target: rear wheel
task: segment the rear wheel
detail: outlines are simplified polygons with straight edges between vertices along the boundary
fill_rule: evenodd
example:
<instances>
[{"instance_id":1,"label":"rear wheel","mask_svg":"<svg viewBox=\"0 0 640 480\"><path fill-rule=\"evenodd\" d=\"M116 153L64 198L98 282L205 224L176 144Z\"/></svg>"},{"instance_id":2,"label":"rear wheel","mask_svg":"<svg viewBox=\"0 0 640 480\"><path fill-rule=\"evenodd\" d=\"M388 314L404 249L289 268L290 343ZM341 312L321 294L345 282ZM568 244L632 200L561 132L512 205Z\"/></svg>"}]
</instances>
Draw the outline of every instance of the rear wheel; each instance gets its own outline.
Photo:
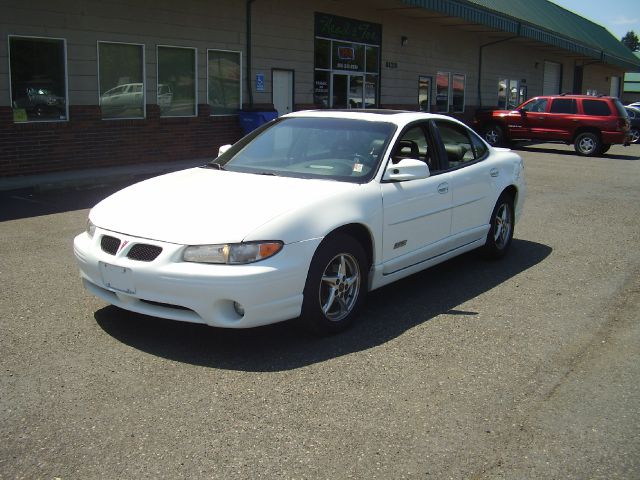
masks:
<instances>
[{"instance_id":1,"label":"rear wheel","mask_svg":"<svg viewBox=\"0 0 640 480\"><path fill-rule=\"evenodd\" d=\"M599 136L594 133L588 132L583 132L576 136L574 144L574 148L577 153L582 156L594 156L600 153L601 146L601 142Z\"/></svg>"},{"instance_id":2,"label":"rear wheel","mask_svg":"<svg viewBox=\"0 0 640 480\"><path fill-rule=\"evenodd\" d=\"M496 124L490 124L483 129L482 134L484 140L492 146L502 146L505 141L504 133L503 128Z\"/></svg>"},{"instance_id":3,"label":"rear wheel","mask_svg":"<svg viewBox=\"0 0 640 480\"><path fill-rule=\"evenodd\" d=\"M325 335L339 332L344 330L352 324L364 301L368 284L368 270L365 252L362 247L353 237L342 234L334 234L323 241L313 259L309 271L304 291L304 297L301 316L306 325L312 332Z\"/></svg>"},{"instance_id":4,"label":"rear wheel","mask_svg":"<svg viewBox=\"0 0 640 480\"><path fill-rule=\"evenodd\" d=\"M497 259L503 257L509 249L513 238L515 219L513 198L507 193L503 193L499 198L492 213L490 221L490 227L484 248L484 254L489 258Z\"/></svg>"},{"instance_id":5,"label":"rear wheel","mask_svg":"<svg viewBox=\"0 0 640 480\"><path fill-rule=\"evenodd\" d=\"M640 143L640 130L636 127L632 127L630 131L631 143Z\"/></svg>"}]
</instances>

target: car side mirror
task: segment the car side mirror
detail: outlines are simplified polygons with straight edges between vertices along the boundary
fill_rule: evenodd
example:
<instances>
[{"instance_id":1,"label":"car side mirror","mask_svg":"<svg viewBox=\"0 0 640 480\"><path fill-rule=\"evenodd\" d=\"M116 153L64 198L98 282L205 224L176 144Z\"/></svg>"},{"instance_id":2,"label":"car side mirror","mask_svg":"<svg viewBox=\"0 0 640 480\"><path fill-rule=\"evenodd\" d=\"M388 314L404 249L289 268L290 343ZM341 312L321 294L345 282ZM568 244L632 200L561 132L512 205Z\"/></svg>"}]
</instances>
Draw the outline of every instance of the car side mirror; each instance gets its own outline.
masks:
<instances>
[{"instance_id":1,"label":"car side mirror","mask_svg":"<svg viewBox=\"0 0 640 480\"><path fill-rule=\"evenodd\" d=\"M523 109L520 109L518 110L519 112L522 116L526 116L527 115L527 111Z\"/></svg>"},{"instance_id":2,"label":"car side mirror","mask_svg":"<svg viewBox=\"0 0 640 480\"><path fill-rule=\"evenodd\" d=\"M389 163L383 176L383 181L392 182L400 182L428 178L430 175L429 166L423 161L409 158L401 159L397 164Z\"/></svg>"},{"instance_id":3,"label":"car side mirror","mask_svg":"<svg viewBox=\"0 0 640 480\"><path fill-rule=\"evenodd\" d=\"M218 156L222 155L224 153L232 147L232 145L231 144L227 144L219 147Z\"/></svg>"}]
</instances>

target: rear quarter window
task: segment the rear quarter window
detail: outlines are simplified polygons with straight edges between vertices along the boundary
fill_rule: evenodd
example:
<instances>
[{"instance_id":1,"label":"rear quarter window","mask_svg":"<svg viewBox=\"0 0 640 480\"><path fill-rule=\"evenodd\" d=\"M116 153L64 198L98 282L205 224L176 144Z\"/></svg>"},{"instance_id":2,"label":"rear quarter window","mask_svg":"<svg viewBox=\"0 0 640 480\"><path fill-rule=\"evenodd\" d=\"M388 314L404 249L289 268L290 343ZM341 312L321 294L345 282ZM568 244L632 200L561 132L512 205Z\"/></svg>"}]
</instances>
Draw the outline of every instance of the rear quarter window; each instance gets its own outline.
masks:
<instances>
[{"instance_id":1,"label":"rear quarter window","mask_svg":"<svg viewBox=\"0 0 640 480\"><path fill-rule=\"evenodd\" d=\"M611 115L611 110L607 102L602 100L596 100L586 99L582 101L583 110L585 115L600 116L607 116Z\"/></svg>"}]
</instances>

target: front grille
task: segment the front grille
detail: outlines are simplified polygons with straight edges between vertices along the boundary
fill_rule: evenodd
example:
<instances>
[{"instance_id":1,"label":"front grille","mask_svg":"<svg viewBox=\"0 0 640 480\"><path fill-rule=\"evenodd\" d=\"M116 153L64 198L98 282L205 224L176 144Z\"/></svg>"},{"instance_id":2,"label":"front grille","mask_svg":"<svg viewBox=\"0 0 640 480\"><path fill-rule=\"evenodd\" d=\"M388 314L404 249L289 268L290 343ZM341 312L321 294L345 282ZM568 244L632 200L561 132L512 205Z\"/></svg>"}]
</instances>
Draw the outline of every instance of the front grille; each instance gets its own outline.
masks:
<instances>
[{"instance_id":1,"label":"front grille","mask_svg":"<svg viewBox=\"0 0 640 480\"><path fill-rule=\"evenodd\" d=\"M127 255L129 259L146 262L150 262L156 259L161 252L162 252L162 248L158 246L146 244L134 244L130 249Z\"/></svg>"},{"instance_id":2,"label":"front grille","mask_svg":"<svg viewBox=\"0 0 640 480\"><path fill-rule=\"evenodd\" d=\"M101 247L103 251L111 255L115 255L120 245L120 239L107 235L103 235L101 239Z\"/></svg>"}]
</instances>

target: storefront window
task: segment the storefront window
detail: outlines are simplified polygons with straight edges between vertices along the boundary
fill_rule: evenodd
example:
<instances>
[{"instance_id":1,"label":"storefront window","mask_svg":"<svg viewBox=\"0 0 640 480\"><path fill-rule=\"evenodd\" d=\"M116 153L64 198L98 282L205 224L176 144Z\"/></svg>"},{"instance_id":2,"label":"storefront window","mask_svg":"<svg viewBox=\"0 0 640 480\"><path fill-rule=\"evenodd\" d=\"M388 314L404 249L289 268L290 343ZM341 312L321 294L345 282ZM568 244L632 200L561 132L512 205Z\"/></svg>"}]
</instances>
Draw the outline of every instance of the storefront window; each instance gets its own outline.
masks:
<instances>
[{"instance_id":1,"label":"storefront window","mask_svg":"<svg viewBox=\"0 0 640 480\"><path fill-rule=\"evenodd\" d=\"M144 46L136 44L98 42L99 85L100 103L103 119L144 118L145 114L144 55Z\"/></svg>"},{"instance_id":2,"label":"storefront window","mask_svg":"<svg viewBox=\"0 0 640 480\"><path fill-rule=\"evenodd\" d=\"M21 37L16 37L10 36L9 41L11 97L14 122L68 120L67 101L65 40L60 39Z\"/></svg>"},{"instance_id":3,"label":"storefront window","mask_svg":"<svg viewBox=\"0 0 640 480\"><path fill-rule=\"evenodd\" d=\"M208 104L211 106L211 115L223 115L236 114L241 107L241 53L232 51L208 50Z\"/></svg>"},{"instance_id":4,"label":"storefront window","mask_svg":"<svg viewBox=\"0 0 640 480\"><path fill-rule=\"evenodd\" d=\"M452 100L453 112L459 113L464 112L465 104L465 75L459 74L453 74L452 79Z\"/></svg>"},{"instance_id":5,"label":"storefront window","mask_svg":"<svg viewBox=\"0 0 640 480\"><path fill-rule=\"evenodd\" d=\"M449 110L449 92L450 74L446 72L438 72L436 80L436 111L440 113L447 113Z\"/></svg>"},{"instance_id":6,"label":"storefront window","mask_svg":"<svg viewBox=\"0 0 640 480\"><path fill-rule=\"evenodd\" d=\"M377 107L378 103L380 58L381 26L357 20L325 14L315 13L315 50L314 103L321 108L368 108Z\"/></svg>"},{"instance_id":7,"label":"storefront window","mask_svg":"<svg viewBox=\"0 0 640 480\"><path fill-rule=\"evenodd\" d=\"M431 92L431 85L432 77L428 76L419 76L419 82L418 103L420 111L426 112L430 112Z\"/></svg>"},{"instance_id":8,"label":"storefront window","mask_svg":"<svg viewBox=\"0 0 640 480\"><path fill-rule=\"evenodd\" d=\"M315 71L314 90L314 103L320 107L325 108L329 108L329 85L330 73L323 71Z\"/></svg>"},{"instance_id":9,"label":"storefront window","mask_svg":"<svg viewBox=\"0 0 640 480\"><path fill-rule=\"evenodd\" d=\"M157 53L158 65L157 102L162 116L166 117L177 116L196 116L196 49L190 48L157 46Z\"/></svg>"},{"instance_id":10,"label":"storefront window","mask_svg":"<svg viewBox=\"0 0 640 480\"><path fill-rule=\"evenodd\" d=\"M366 49L366 71L368 72L377 73L379 68L379 47L367 46Z\"/></svg>"},{"instance_id":11,"label":"storefront window","mask_svg":"<svg viewBox=\"0 0 640 480\"><path fill-rule=\"evenodd\" d=\"M509 110L514 109L524 101L527 99L527 86L520 86L518 80L510 79L501 79L498 83L498 104L499 108Z\"/></svg>"},{"instance_id":12,"label":"storefront window","mask_svg":"<svg viewBox=\"0 0 640 480\"><path fill-rule=\"evenodd\" d=\"M507 88L508 80L506 79L500 79L498 83L498 107L502 109L506 109Z\"/></svg>"},{"instance_id":13,"label":"storefront window","mask_svg":"<svg viewBox=\"0 0 640 480\"><path fill-rule=\"evenodd\" d=\"M315 67L323 69L330 69L331 61L331 43L329 40L321 39L316 39L315 44Z\"/></svg>"}]
</instances>

